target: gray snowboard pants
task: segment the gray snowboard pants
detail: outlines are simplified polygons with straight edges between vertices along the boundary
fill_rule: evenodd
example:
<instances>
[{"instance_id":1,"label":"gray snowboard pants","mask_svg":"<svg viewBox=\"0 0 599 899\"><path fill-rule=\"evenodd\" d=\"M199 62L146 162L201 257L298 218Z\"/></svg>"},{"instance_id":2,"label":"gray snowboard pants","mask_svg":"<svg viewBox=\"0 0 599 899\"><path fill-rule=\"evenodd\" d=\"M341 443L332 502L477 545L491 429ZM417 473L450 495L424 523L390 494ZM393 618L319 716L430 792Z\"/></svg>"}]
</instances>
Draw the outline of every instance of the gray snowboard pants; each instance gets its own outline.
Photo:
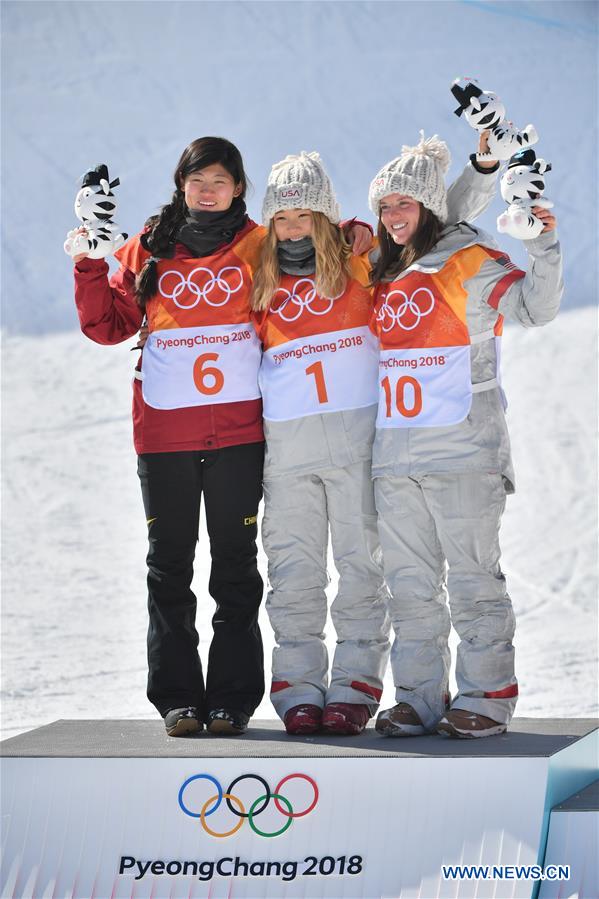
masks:
<instances>
[{"instance_id":1,"label":"gray snowboard pants","mask_svg":"<svg viewBox=\"0 0 599 899\"><path fill-rule=\"evenodd\" d=\"M375 479L375 494L386 579L392 594L390 608L395 637L390 655L397 701L411 704L427 729L433 730L446 709L449 696L448 681L450 662L448 639L451 622L460 637L456 667L458 694L451 707L475 712L505 724L513 716L518 690L514 670L514 650L512 643L516 622L500 566L499 527L505 504L505 491L500 473L471 472L467 473L428 474L418 477L383 477ZM448 590L451 618L445 601Z\"/></svg>"},{"instance_id":2,"label":"gray snowboard pants","mask_svg":"<svg viewBox=\"0 0 599 899\"><path fill-rule=\"evenodd\" d=\"M273 652L271 700L281 719L295 705L308 703L320 706L334 702L366 704L374 715L383 690L383 677L389 654L388 592L384 582L369 461L304 474L298 473L264 479L265 508L263 523L263 544L268 557L269 592L266 605L277 643ZM338 593L330 609L337 636L337 642L329 681L329 666L324 634L327 612L327 554L329 527L334 560L339 576Z\"/></svg>"}]
</instances>

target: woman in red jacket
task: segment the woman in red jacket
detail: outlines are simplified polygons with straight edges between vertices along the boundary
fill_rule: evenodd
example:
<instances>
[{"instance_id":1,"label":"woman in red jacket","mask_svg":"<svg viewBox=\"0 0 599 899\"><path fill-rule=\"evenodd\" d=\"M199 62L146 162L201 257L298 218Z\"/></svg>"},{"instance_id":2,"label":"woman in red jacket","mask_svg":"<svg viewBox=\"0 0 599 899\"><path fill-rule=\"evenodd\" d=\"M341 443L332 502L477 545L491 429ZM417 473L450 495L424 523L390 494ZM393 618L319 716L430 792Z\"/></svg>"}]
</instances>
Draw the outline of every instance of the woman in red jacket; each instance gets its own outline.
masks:
<instances>
[{"instance_id":1,"label":"woman in red jacket","mask_svg":"<svg viewBox=\"0 0 599 899\"><path fill-rule=\"evenodd\" d=\"M148 697L162 715L168 735L180 736L201 730L204 722L210 734L242 734L264 693L263 654L257 615L264 587L256 563L257 512L261 496L264 442L258 377L260 347L248 314L253 271L265 232L247 217L244 199L247 181L238 148L223 138L206 137L194 141L184 150L174 174L175 190L171 202L116 254L122 267L109 279L106 261L75 256L75 297L83 333L99 344L115 344L134 336L146 315L149 335L133 385L134 440L149 535L148 572ZM196 600L191 585L202 495L204 500L212 563L208 590L216 603L206 679L202 673L195 622Z\"/></svg>"}]
</instances>

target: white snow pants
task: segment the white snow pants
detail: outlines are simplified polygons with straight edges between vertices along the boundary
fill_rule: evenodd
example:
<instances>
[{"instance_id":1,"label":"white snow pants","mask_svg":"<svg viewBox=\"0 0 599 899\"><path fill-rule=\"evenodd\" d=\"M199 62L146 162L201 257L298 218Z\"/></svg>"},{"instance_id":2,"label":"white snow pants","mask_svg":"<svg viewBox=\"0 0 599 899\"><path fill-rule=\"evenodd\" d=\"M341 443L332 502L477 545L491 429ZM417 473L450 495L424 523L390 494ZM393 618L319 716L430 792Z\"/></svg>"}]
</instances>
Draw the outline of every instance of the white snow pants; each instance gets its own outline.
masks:
<instances>
[{"instance_id":1,"label":"white snow pants","mask_svg":"<svg viewBox=\"0 0 599 899\"><path fill-rule=\"evenodd\" d=\"M424 475L420 477L376 477L375 494L386 579L391 592L390 609L395 638L390 654L397 701L411 704L427 729L433 730L446 709L449 697L448 680L450 661L448 645L450 618L445 599L448 591L452 623L460 638L456 667L458 694L451 707L475 712L505 724L513 716L518 690L514 670L514 650L512 643L516 622L500 566L499 529L506 497L500 473L473 472Z\"/></svg>"},{"instance_id":2,"label":"white snow pants","mask_svg":"<svg viewBox=\"0 0 599 899\"><path fill-rule=\"evenodd\" d=\"M380 700L389 650L388 592L384 582L369 461L305 474L292 474L264 479L265 508L263 523L263 544L268 557L269 592L266 605L277 644L273 652L271 699L280 718L295 705L308 703L320 706L334 702L366 704L374 715ZM337 640L329 683L328 658L324 635L327 612L327 552L329 525L334 559L339 576L338 592L331 608L331 617L336 630Z\"/></svg>"}]
</instances>

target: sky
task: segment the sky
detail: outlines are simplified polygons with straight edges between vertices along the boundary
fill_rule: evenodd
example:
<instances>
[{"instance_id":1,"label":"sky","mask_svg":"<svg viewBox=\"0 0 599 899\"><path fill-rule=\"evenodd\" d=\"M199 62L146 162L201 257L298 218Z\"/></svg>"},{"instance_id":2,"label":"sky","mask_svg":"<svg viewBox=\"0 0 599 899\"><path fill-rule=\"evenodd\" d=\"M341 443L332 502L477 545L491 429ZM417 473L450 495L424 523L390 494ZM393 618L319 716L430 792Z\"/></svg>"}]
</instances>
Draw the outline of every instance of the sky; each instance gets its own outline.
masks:
<instances>
[{"instance_id":1,"label":"sky","mask_svg":"<svg viewBox=\"0 0 599 899\"><path fill-rule=\"evenodd\" d=\"M118 223L130 235L172 195L172 171L185 145L205 133L226 136L241 148L253 187L248 200L250 214L259 220L264 187L270 166L289 153L318 149L331 176L344 214L372 221L367 204L368 184L381 165L418 140L419 130L442 135L454 155L449 178L456 176L475 145L475 132L452 112L457 106L448 88L457 76L477 77L483 89L498 92L512 121L521 128L532 122L540 135L536 153L552 163L545 190L558 215L566 263L566 308L594 303L597 283L594 253L597 224L597 4L585 2L269 2L56 2L10 2L3 2L2 75L2 255L3 329L9 334L39 334L76 328L69 265L60 253L66 232L75 225L73 202L83 172L103 161L112 175L120 177ZM495 220L505 206L500 195L479 224L495 234ZM525 261L520 242L506 237L501 241L517 262Z\"/></svg>"}]
</instances>

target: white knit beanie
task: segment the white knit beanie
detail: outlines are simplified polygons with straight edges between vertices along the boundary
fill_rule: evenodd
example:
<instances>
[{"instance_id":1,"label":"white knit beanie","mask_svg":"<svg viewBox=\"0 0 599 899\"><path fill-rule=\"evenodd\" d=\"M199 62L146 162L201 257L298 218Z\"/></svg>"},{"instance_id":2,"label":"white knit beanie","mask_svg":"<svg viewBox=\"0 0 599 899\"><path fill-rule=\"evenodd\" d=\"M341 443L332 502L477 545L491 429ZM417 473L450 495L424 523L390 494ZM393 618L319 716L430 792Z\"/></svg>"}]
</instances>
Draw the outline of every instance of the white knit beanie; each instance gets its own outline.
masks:
<instances>
[{"instance_id":1,"label":"white knit beanie","mask_svg":"<svg viewBox=\"0 0 599 899\"><path fill-rule=\"evenodd\" d=\"M420 142L414 147L403 146L401 155L388 163L380 170L371 183L369 191L369 207L378 218L380 199L390 194L397 193L411 197L433 212L444 223L447 219L447 194L444 177L449 167L451 159L447 144L438 138L438 134L426 139L422 130Z\"/></svg>"},{"instance_id":2,"label":"white knit beanie","mask_svg":"<svg viewBox=\"0 0 599 899\"><path fill-rule=\"evenodd\" d=\"M268 180L262 211L263 223L266 227L276 212L286 209L308 209L312 211L324 213L332 223L337 224L340 219L340 212L329 177L325 171L319 153L302 151L299 155L290 155L272 167Z\"/></svg>"}]
</instances>

